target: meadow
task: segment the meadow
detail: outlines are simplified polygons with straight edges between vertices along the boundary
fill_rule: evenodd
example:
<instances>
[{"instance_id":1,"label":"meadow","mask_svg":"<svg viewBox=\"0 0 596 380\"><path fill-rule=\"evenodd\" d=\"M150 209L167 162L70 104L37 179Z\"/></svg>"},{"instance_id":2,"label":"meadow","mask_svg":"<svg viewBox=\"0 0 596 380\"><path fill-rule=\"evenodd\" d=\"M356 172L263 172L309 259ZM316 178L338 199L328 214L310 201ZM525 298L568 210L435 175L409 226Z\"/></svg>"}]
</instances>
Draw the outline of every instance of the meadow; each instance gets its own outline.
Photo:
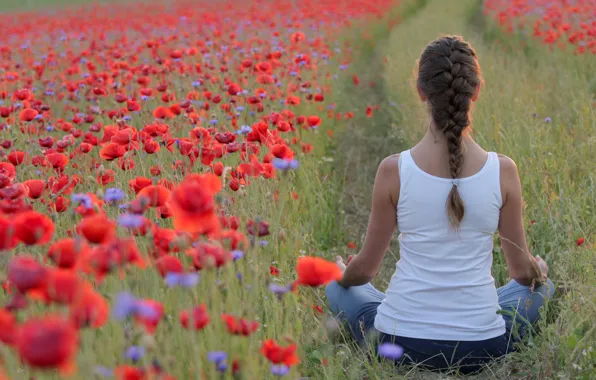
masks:
<instances>
[{"instance_id":1,"label":"meadow","mask_svg":"<svg viewBox=\"0 0 596 380\"><path fill-rule=\"evenodd\" d=\"M115 5L80 5L80 1L3 2L0 17L0 137L1 141L0 238L3 288L0 336L4 378L227 379L305 378L322 379L458 378L458 373L438 374L371 361L333 324L321 286L335 274L325 264L309 258L355 254L365 235L374 175L381 159L411 146L423 135L427 116L412 87L415 62L424 46L442 33L461 34L476 48L486 82L473 113L473 135L481 145L512 157L518 164L523 185L527 234L531 251L546 259L558 291L536 331L518 352L487 367L476 379L590 379L596 377L596 158L596 57L594 49L596 10L590 1L577 1L578 11L558 1L517 2L521 11L502 1L455 0L255 2L239 8L232 2L127 2ZM384 290L400 253L395 241L374 284ZM496 238L493 273L499 286L508 280L504 260ZM539 37L525 32L547 13ZM586 29L583 43L567 37ZM527 12L535 2L548 11ZM22 335L19 325L37 334Z\"/></svg>"}]
</instances>

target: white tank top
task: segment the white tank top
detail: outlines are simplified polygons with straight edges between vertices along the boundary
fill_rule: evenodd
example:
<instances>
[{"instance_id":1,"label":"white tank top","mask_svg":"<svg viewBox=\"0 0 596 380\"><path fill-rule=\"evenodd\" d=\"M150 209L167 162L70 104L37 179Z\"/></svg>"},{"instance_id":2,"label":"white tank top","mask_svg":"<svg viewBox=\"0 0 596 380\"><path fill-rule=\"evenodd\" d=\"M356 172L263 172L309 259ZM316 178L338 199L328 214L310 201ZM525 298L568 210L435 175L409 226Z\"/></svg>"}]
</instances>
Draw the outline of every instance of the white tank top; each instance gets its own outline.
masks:
<instances>
[{"instance_id":1,"label":"white tank top","mask_svg":"<svg viewBox=\"0 0 596 380\"><path fill-rule=\"evenodd\" d=\"M500 309L494 280L491 273L493 241L493 235L497 231L502 200L500 188L500 166L497 154L491 151L483 168L472 176L460 179L458 189L465 206L465 214L458 231L450 229L446 212L446 201L453 184L452 180L428 174L417 166L408 150L401 153L399 160L400 190L397 213L400 249L400 259L375 319L375 328L383 333L405 337L436 340L475 341L490 339L506 333L504 319L496 313Z\"/></svg>"}]
</instances>

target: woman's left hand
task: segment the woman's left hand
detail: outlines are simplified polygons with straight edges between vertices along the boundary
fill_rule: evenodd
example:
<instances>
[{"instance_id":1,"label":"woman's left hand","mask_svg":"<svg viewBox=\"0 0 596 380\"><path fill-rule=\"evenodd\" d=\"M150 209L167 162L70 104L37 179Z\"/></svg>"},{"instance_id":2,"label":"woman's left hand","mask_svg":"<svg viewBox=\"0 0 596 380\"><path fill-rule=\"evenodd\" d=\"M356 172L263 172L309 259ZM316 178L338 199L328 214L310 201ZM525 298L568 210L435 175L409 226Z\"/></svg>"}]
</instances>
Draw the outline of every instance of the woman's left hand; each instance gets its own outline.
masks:
<instances>
[{"instance_id":1,"label":"woman's left hand","mask_svg":"<svg viewBox=\"0 0 596 380\"><path fill-rule=\"evenodd\" d=\"M342 257L338 255L335 259L336 265L340 268L342 272L345 272L346 268L346 264L343 262L343 258Z\"/></svg>"}]
</instances>

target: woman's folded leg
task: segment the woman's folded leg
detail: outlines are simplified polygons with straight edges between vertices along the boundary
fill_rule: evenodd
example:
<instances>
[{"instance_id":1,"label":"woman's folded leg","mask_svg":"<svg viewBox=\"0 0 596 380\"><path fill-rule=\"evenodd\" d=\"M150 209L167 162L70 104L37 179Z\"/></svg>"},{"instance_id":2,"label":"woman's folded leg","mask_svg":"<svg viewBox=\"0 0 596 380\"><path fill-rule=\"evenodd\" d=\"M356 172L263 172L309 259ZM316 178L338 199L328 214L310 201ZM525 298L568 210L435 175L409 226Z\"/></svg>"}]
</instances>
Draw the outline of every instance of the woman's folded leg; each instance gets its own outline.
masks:
<instances>
[{"instance_id":1,"label":"woman's folded leg","mask_svg":"<svg viewBox=\"0 0 596 380\"><path fill-rule=\"evenodd\" d=\"M361 286L354 286L346 289L334 281L328 284L326 288L326 294L329 307L334 315L348 326L350 331L358 343L363 343L366 332L373 328L378 306L386 296L369 283Z\"/></svg>"}]
</instances>

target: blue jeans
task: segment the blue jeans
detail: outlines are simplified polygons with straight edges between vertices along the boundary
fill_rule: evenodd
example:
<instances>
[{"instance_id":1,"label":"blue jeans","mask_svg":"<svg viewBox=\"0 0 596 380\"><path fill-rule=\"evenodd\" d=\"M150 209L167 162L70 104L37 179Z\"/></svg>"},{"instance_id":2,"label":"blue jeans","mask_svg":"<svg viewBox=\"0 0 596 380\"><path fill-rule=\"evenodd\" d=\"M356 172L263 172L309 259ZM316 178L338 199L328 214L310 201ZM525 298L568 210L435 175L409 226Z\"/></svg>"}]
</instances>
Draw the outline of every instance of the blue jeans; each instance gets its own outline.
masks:
<instances>
[{"instance_id":1,"label":"blue jeans","mask_svg":"<svg viewBox=\"0 0 596 380\"><path fill-rule=\"evenodd\" d=\"M513 351L513 344L527 333L528 323L532 324L540 318L539 309L544 304L546 299L552 299L555 289L550 278L547 283L537 288L532 292L529 287L521 285L513 280L504 286L497 289L500 305L506 325L507 332L503 336L481 341L450 341L419 339L388 335L375 330L374 325L377 308L386 295L373 287L371 283L346 289L332 281L326 288L326 295L330 309L344 323L358 343L363 344L366 338L377 337L376 344L390 342L402 346L405 351L400 363L417 365L440 370L458 366L461 373L471 373L482 369L484 363Z\"/></svg>"}]
</instances>

